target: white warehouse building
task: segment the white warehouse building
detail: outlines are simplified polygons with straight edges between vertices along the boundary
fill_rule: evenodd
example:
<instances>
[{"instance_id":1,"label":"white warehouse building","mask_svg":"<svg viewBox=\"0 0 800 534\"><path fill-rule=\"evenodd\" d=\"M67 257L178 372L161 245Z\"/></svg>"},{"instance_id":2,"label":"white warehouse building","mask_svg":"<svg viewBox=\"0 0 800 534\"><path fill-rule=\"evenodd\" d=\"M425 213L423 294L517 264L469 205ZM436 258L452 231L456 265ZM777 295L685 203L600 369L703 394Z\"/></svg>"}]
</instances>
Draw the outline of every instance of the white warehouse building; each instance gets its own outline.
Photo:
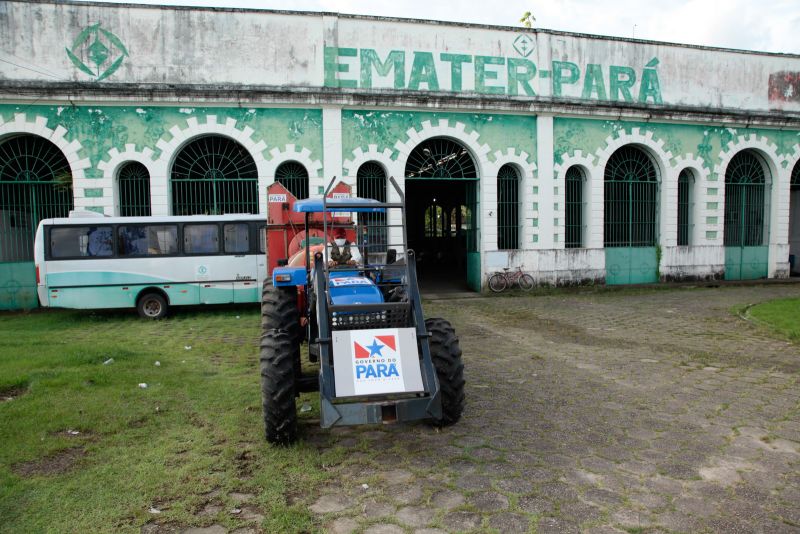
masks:
<instances>
[{"instance_id":1,"label":"white warehouse building","mask_svg":"<svg viewBox=\"0 0 800 534\"><path fill-rule=\"evenodd\" d=\"M439 280L480 291L493 271L520 267L542 284L610 283L619 284L678 280L780 278L789 277L800 242L800 56L703 47L544 30L323 13L150 6L34 0L8 0L0 8L0 310L36 306L32 243L37 221L79 208L111 215L180 215L206 213L267 213L267 186L279 180L297 197L319 196L333 177L351 185L356 195L382 199L394 195L385 180L393 176L407 196L408 245L416 250L424 283Z\"/></svg>"}]
</instances>

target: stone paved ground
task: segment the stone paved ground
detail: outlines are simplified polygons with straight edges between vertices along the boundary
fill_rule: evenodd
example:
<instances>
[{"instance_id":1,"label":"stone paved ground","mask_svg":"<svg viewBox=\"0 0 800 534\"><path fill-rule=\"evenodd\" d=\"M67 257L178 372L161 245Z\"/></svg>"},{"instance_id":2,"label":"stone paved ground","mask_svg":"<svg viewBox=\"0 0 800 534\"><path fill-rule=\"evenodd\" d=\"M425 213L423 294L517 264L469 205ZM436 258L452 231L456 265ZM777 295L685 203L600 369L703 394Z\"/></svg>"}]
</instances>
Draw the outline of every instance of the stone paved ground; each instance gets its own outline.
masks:
<instances>
[{"instance_id":1,"label":"stone paved ground","mask_svg":"<svg viewBox=\"0 0 800 534\"><path fill-rule=\"evenodd\" d=\"M735 308L781 296L800 296L800 286L762 286L561 294L552 296L438 301L429 303L425 312L450 318L458 330L466 365L468 405L462 422L439 433L422 425L341 429L330 432L308 427L307 437L322 447L338 444L347 450L335 481L307 503L331 532L363 531L367 533L471 531L530 532L800 532L800 348L779 339L732 313Z\"/></svg>"},{"instance_id":2,"label":"stone paved ground","mask_svg":"<svg viewBox=\"0 0 800 534\"><path fill-rule=\"evenodd\" d=\"M800 349L734 314L733 309L781 296L800 296L799 286L776 285L760 287L687 288L434 301L426 306L427 315L451 318L460 338L466 366L468 406L461 422L440 432L423 425L336 429L330 432L305 425L305 439L321 449L338 445L344 452L341 463L330 466L334 481L312 495L298 497L330 532L398 533L479 532L597 533L684 532L800 533Z\"/></svg>"}]
</instances>

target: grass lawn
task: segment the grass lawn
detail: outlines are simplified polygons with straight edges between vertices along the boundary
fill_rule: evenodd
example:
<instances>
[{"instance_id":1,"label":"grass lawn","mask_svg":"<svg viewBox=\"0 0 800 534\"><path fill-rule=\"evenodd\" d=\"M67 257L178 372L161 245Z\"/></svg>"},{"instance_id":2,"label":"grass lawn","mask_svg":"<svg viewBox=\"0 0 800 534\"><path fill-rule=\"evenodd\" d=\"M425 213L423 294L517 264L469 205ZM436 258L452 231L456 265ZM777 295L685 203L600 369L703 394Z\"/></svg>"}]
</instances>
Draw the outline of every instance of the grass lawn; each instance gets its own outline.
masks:
<instances>
[{"instance_id":1,"label":"grass lawn","mask_svg":"<svg viewBox=\"0 0 800 534\"><path fill-rule=\"evenodd\" d=\"M245 509L238 494L248 494L249 503L265 518L256 518L266 532L313 531L318 529L306 507L287 502L287 497L314 489L326 480L325 464L337 463L343 451L337 447L323 452L302 443L289 449L272 448L263 439L257 359L260 324L258 307L178 312L164 321L145 321L130 313L100 313L57 311L0 315L0 532L137 532L148 521L178 525L222 525L231 529L249 522L231 509ZM318 418L316 395L305 396L313 409L300 417Z\"/></svg>"},{"instance_id":2,"label":"grass lawn","mask_svg":"<svg viewBox=\"0 0 800 534\"><path fill-rule=\"evenodd\" d=\"M755 319L781 334L796 342L800 341L800 299L794 298L776 300L757 305L749 309L749 314Z\"/></svg>"}]
</instances>

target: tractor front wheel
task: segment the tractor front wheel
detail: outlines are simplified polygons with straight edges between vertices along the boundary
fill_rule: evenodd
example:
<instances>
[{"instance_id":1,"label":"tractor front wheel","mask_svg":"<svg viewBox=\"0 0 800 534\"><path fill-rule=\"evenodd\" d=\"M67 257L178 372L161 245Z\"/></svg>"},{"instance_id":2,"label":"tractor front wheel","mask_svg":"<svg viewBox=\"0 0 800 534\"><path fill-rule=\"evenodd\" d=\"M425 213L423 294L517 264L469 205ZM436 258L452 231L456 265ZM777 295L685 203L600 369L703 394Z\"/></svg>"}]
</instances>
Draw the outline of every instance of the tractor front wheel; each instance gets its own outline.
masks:
<instances>
[{"instance_id":1,"label":"tractor front wheel","mask_svg":"<svg viewBox=\"0 0 800 534\"><path fill-rule=\"evenodd\" d=\"M440 427L453 424L460 419L465 405L465 382L463 374L464 366L461 358L462 354L454 328L447 320L439 318L432 318L425 321L427 331L431 333L429 340L431 355L439 383L442 403L442 419L433 419L433 424Z\"/></svg>"},{"instance_id":2,"label":"tractor front wheel","mask_svg":"<svg viewBox=\"0 0 800 534\"><path fill-rule=\"evenodd\" d=\"M265 332L261 337L260 366L263 415L264 419L266 438L270 443L281 445L287 445L295 441L297 436L297 421L295 399L295 383L294 349L290 335L284 330L272 329Z\"/></svg>"}]
</instances>

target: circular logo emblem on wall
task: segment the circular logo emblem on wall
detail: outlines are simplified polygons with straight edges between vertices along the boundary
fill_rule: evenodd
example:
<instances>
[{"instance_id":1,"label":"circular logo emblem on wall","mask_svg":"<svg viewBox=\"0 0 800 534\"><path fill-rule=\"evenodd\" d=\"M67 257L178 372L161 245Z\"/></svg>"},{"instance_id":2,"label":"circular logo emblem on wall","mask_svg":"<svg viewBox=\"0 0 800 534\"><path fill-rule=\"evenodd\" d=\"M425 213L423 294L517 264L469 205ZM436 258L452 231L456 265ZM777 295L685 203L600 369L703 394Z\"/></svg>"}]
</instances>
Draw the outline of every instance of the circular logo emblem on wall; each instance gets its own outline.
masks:
<instances>
[{"instance_id":1,"label":"circular logo emblem on wall","mask_svg":"<svg viewBox=\"0 0 800 534\"><path fill-rule=\"evenodd\" d=\"M514 49L522 56L527 57L532 53L535 47L534 41L532 37L526 34L519 34L514 41L513 44Z\"/></svg>"},{"instance_id":2,"label":"circular logo emblem on wall","mask_svg":"<svg viewBox=\"0 0 800 534\"><path fill-rule=\"evenodd\" d=\"M112 75L121 65L129 53L119 38L111 32L101 27L99 23L84 29L76 38L71 48L66 49L67 55L75 66L80 70L90 76L96 81L100 81Z\"/></svg>"}]
</instances>

